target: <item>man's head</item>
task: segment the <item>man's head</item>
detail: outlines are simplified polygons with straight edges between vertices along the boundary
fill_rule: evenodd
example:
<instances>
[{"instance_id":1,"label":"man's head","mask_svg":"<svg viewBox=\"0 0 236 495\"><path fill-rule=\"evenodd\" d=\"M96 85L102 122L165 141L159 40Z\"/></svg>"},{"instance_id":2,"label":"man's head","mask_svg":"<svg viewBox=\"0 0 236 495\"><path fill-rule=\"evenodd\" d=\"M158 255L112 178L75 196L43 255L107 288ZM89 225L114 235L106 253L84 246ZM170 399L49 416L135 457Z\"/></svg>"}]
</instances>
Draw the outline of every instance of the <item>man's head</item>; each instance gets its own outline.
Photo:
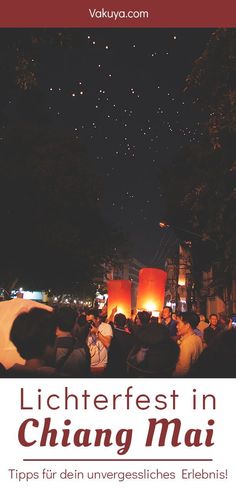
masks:
<instances>
[{"instance_id":1,"label":"man's head","mask_svg":"<svg viewBox=\"0 0 236 495\"><path fill-rule=\"evenodd\" d=\"M54 317L52 313L42 309L34 308L27 312L21 313L15 320L11 328L10 339L16 347L22 358L27 360L34 359L40 359L47 363L51 359L54 352L54 347L56 335L56 326Z\"/></svg>"},{"instance_id":2,"label":"man's head","mask_svg":"<svg viewBox=\"0 0 236 495\"><path fill-rule=\"evenodd\" d=\"M96 326L98 326L100 323L100 315L98 310L94 309L89 309L87 313L86 318L87 322L92 323Z\"/></svg>"},{"instance_id":3,"label":"man's head","mask_svg":"<svg viewBox=\"0 0 236 495\"><path fill-rule=\"evenodd\" d=\"M172 308L168 306L164 306L162 313L162 316L164 320L169 319L167 318L172 318Z\"/></svg>"},{"instance_id":4,"label":"man's head","mask_svg":"<svg viewBox=\"0 0 236 495\"><path fill-rule=\"evenodd\" d=\"M69 307L61 307L56 311L55 316L56 324L58 329L64 332L72 333L72 332L74 328L77 316L77 315L76 311Z\"/></svg>"},{"instance_id":5,"label":"man's head","mask_svg":"<svg viewBox=\"0 0 236 495\"><path fill-rule=\"evenodd\" d=\"M121 313L117 313L114 318L114 326L118 328L124 329L124 328L126 324L126 319L125 315Z\"/></svg>"},{"instance_id":6,"label":"man's head","mask_svg":"<svg viewBox=\"0 0 236 495\"><path fill-rule=\"evenodd\" d=\"M136 325L140 326L142 325L144 326L149 324L151 315L149 312L145 311L139 311L136 316L135 321Z\"/></svg>"},{"instance_id":7,"label":"man's head","mask_svg":"<svg viewBox=\"0 0 236 495\"><path fill-rule=\"evenodd\" d=\"M218 318L217 314L212 313L209 317L209 322L211 327L216 327L218 323Z\"/></svg>"},{"instance_id":8,"label":"man's head","mask_svg":"<svg viewBox=\"0 0 236 495\"><path fill-rule=\"evenodd\" d=\"M192 333L194 328L196 327L196 323L197 319L195 314L191 312L181 312L177 317L177 324L178 334L182 336L184 336Z\"/></svg>"}]
</instances>

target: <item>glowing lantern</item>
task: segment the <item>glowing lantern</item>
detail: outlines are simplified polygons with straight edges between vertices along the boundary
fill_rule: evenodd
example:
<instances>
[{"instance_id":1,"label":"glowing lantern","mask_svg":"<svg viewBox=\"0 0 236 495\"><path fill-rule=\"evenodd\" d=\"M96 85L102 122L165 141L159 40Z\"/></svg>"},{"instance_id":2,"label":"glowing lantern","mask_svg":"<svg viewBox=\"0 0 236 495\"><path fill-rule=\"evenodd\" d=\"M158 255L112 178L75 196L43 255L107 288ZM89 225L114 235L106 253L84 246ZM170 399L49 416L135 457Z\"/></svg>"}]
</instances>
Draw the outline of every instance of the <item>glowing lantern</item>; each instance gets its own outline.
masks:
<instances>
[{"instance_id":1,"label":"glowing lantern","mask_svg":"<svg viewBox=\"0 0 236 495\"><path fill-rule=\"evenodd\" d=\"M180 244L179 249L179 268L178 285L181 286L185 286L186 284L186 276L187 260L187 251L183 249L183 248Z\"/></svg>"},{"instance_id":2,"label":"glowing lantern","mask_svg":"<svg viewBox=\"0 0 236 495\"><path fill-rule=\"evenodd\" d=\"M131 282L128 280L113 280L107 282L108 292L108 315L110 315L114 307L117 307L117 313L123 313L129 319L131 312Z\"/></svg>"},{"instance_id":3,"label":"glowing lantern","mask_svg":"<svg viewBox=\"0 0 236 495\"><path fill-rule=\"evenodd\" d=\"M186 277L184 272L180 270L179 272L178 283L179 286L185 286L186 284Z\"/></svg>"},{"instance_id":4,"label":"glowing lantern","mask_svg":"<svg viewBox=\"0 0 236 495\"><path fill-rule=\"evenodd\" d=\"M167 277L167 273L161 269L151 268L142 268L139 273L139 281L137 301L137 306L138 310L145 310L151 312L158 312L158 313L162 310L164 305L165 287Z\"/></svg>"}]
</instances>

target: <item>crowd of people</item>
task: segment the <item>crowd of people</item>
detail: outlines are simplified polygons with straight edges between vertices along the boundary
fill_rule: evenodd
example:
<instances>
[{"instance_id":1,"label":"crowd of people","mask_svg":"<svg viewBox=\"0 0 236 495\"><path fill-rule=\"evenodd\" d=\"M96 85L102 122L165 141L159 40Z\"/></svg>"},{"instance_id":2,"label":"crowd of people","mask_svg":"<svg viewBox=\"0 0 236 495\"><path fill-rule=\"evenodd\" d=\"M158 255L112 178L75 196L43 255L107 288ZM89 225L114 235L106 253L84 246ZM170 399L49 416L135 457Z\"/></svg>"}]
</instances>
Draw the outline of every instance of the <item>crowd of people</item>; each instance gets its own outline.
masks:
<instances>
[{"instance_id":1,"label":"crowd of people","mask_svg":"<svg viewBox=\"0 0 236 495\"><path fill-rule=\"evenodd\" d=\"M108 378L165 377L236 377L236 331L232 325L232 321L224 314L211 314L208 321L205 316L190 312L173 313L170 307L165 306L159 318L153 317L148 311L139 311L132 319L128 319L115 308L109 316L95 308L78 311L66 305L53 308L40 305L22 306L19 312L19 302L8 301L12 310L14 303L18 310L18 314L14 314L8 333L9 342L15 352L4 362L4 352L0 353L0 376L5 377L104 377ZM4 320L0 312L0 334L6 330Z\"/></svg>"}]
</instances>

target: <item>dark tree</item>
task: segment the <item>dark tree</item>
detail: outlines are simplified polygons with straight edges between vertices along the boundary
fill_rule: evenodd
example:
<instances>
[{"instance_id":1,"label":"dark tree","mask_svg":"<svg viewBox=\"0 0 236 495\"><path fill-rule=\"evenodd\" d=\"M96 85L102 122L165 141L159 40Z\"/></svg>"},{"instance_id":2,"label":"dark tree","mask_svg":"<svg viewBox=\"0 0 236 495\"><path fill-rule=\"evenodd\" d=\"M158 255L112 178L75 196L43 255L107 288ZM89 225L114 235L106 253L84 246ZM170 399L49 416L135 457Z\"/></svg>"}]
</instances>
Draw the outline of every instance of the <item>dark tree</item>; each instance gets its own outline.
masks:
<instances>
[{"instance_id":1,"label":"dark tree","mask_svg":"<svg viewBox=\"0 0 236 495\"><path fill-rule=\"evenodd\" d=\"M236 33L235 29L219 29L213 33L205 49L200 57L195 62L191 74L187 77L186 82L185 92L190 92L193 98L193 102L203 111L204 124L207 129L210 142L214 149L221 148L225 143L225 138L232 133L235 137L236 125Z\"/></svg>"},{"instance_id":2,"label":"dark tree","mask_svg":"<svg viewBox=\"0 0 236 495\"><path fill-rule=\"evenodd\" d=\"M114 233L104 222L100 213L101 186L102 182L93 164L88 160L86 150L82 149L79 141L64 129L58 130L57 126L48 118L48 105L43 84L43 72L45 68L45 50L50 50L54 55L64 49L80 48L80 36L78 30L63 30L7 29L0 32L0 65L1 71L0 90L0 168L1 172L0 193L2 211L1 234L1 253L0 286L11 286L18 281L29 287L77 288L79 293L99 270L102 262L113 257L120 242L120 236ZM9 99L14 99L14 112L12 116L9 110Z\"/></svg>"},{"instance_id":3,"label":"dark tree","mask_svg":"<svg viewBox=\"0 0 236 495\"><path fill-rule=\"evenodd\" d=\"M202 113L202 127L204 136L198 144L190 144L180 151L167 176L163 169L161 173L161 179L166 191L168 218L169 222L194 232L199 236L197 242L197 236L192 238L194 263L197 271L205 270L215 264L218 274L215 280L216 285L222 285L230 283L235 272L236 262L236 107L236 30L217 30L211 37L207 46L200 58L195 62L191 73L187 78L187 85L185 89L193 99L193 110L198 108Z\"/></svg>"},{"instance_id":4,"label":"dark tree","mask_svg":"<svg viewBox=\"0 0 236 495\"><path fill-rule=\"evenodd\" d=\"M104 223L99 212L100 182L95 171L78 142L64 134L58 135L47 129L40 130L31 126L8 132L6 138L2 141L0 163L1 172L0 193L2 209L1 235L1 260L1 282L6 284L15 279L20 279L31 286L44 287L52 286L56 287L81 286L94 276L102 261L113 254L116 240L109 229Z\"/></svg>"}]
</instances>

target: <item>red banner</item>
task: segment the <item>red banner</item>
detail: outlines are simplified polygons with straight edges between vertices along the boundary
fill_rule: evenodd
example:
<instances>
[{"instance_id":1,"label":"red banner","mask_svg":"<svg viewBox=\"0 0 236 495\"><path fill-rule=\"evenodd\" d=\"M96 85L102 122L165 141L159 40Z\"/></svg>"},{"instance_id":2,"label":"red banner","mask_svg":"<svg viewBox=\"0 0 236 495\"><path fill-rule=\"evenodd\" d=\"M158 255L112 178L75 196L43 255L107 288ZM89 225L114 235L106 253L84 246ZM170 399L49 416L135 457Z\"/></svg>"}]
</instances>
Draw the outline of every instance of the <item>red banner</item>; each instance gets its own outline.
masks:
<instances>
[{"instance_id":1,"label":"red banner","mask_svg":"<svg viewBox=\"0 0 236 495\"><path fill-rule=\"evenodd\" d=\"M55 0L42 0L37 2L33 0L15 0L2 3L1 8L0 27L92 27L96 28L103 27L119 28L124 27L166 27L236 27L236 0L226 0L219 2L215 0L167 0L163 1L155 0L69 0L62 2Z\"/></svg>"}]
</instances>

